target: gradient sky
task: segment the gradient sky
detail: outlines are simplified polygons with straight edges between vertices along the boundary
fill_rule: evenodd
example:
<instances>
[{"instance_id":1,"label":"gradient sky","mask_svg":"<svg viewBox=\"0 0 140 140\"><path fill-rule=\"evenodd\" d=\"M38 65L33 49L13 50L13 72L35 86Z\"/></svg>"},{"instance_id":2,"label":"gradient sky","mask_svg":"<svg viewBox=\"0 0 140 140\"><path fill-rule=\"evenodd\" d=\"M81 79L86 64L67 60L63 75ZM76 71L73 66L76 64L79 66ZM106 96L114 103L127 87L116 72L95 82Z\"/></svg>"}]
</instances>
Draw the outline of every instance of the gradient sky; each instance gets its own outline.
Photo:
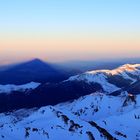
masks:
<instances>
[{"instance_id":1,"label":"gradient sky","mask_svg":"<svg viewBox=\"0 0 140 140\"><path fill-rule=\"evenodd\" d=\"M33 58L41 58L52 62L74 60L81 60L102 59L106 58L131 57L140 57L140 1L138 0L1 0L0 3L0 64L4 64Z\"/></svg>"}]
</instances>

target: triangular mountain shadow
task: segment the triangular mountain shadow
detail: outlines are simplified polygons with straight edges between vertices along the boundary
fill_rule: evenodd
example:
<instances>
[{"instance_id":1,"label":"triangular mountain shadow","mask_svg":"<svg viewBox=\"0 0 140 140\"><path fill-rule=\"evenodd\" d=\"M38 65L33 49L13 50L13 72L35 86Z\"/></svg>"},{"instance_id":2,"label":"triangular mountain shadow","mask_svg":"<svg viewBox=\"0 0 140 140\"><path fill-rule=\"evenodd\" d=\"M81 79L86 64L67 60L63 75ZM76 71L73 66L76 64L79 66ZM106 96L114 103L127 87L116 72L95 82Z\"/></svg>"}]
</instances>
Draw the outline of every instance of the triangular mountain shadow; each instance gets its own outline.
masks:
<instances>
[{"instance_id":1,"label":"triangular mountain shadow","mask_svg":"<svg viewBox=\"0 0 140 140\"><path fill-rule=\"evenodd\" d=\"M45 62L39 59L33 59L33 60L21 63L14 66L4 71L0 71L0 84L24 84L32 81L37 82L45 83L46 82L57 82L66 79L68 77L67 74L59 70L53 65Z\"/></svg>"}]
</instances>

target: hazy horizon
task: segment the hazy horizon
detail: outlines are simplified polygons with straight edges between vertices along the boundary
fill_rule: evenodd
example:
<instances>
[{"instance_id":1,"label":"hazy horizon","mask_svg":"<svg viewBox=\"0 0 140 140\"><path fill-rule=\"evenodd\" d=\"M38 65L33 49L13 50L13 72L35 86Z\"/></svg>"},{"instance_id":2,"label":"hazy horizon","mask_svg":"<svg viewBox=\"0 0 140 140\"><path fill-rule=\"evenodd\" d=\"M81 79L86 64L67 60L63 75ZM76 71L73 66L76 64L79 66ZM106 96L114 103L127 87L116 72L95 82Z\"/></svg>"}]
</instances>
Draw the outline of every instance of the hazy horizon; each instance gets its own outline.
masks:
<instances>
[{"instance_id":1,"label":"hazy horizon","mask_svg":"<svg viewBox=\"0 0 140 140\"><path fill-rule=\"evenodd\" d=\"M88 1L80 0L67 0L69 1L61 0L60 1L54 0L44 0L40 1L34 0L27 1L27 0L22 1L14 0L12 1L8 0L0 2L0 31L0 64L6 64L18 62L35 58L39 58L51 62L61 62L79 60L84 61L103 59L132 58L140 57L140 43L139 39L140 33L140 21L139 14L140 16L140 11L139 7L140 1L136 0L133 1L129 0L105 0L107 1L101 0L97 1L93 0L86 0Z\"/></svg>"}]
</instances>

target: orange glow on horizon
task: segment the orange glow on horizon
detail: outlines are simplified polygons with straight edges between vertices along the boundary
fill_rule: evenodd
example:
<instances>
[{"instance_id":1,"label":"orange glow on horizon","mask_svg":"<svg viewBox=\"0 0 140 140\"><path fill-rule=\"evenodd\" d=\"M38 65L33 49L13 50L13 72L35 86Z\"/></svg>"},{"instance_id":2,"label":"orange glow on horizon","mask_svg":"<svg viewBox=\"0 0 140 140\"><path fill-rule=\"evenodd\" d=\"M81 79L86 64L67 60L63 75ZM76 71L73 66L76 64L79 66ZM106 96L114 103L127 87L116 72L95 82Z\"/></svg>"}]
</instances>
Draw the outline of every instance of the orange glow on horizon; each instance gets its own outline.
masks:
<instances>
[{"instance_id":1,"label":"orange glow on horizon","mask_svg":"<svg viewBox=\"0 0 140 140\"><path fill-rule=\"evenodd\" d=\"M1 37L0 42L0 54L1 56L9 58L9 60L21 60L33 58L37 57L39 58L46 59L47 57L48 61L58 61L77 60L85 60L103 58L124 57L131 57L135 55L136 57L140 55L138 53L140 50L140 42L138 37L137 34L133 35L133 34L126 35L126 34L120 36L117 34L111 36L111 34L104 35L90 34L86 34L82 36L74 35L73 37L72 35L62 36L42 36L37 35L29 36L17 36Z\"/></svg>"}]
</instances>

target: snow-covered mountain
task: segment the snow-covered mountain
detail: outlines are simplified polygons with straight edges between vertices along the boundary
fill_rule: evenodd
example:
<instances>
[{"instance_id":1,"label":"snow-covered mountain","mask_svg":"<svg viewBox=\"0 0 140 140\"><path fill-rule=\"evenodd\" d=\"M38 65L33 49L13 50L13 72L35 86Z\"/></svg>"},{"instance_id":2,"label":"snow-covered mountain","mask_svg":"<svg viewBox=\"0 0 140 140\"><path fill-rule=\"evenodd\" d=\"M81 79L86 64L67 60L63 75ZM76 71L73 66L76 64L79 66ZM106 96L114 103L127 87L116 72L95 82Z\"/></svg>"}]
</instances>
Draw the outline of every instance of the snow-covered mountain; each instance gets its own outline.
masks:
<instances>
[{"instance_id":1,"label":"snow-covered mountain","mask_svg":"<svg viewBox=\"0 0 140 140\"><path fill-rule=\"evenodd\" d=\"M62 103L55 106L49 106L43 107L39 109L35 108L26 110L26 109L19 110L11 113L6 113L0 114L0 139L7 140L26 140L24 139L33 140L56 140L58 139L63 140L67 139L68 140L127 140L136 140L140 139L140 128L139 124L140 118L140 96L134 96L130 94L127 94L119 96L112 96L106 95L102 93L97 93L89 95L80 98L72 102Z\"/></svg>"},{"instance_id":2,"label":"snow-covered mountain","mask_svg":"<svg viewBox=\"0 0 140 140\"><path fill-rule=\"evenodd\" d=\"M18 86L14 85L10 85L0 86L2 92L10 93L10 94L0 94L0 108L2 112L15 109L15 111L2 113L0 115L0 140L26 140L24 139L33 140L58 140L56 139L65 140L120 140L140 140L140 128L139 124L140 120L140 74L140 64L136 64L132 65L128 64L113 70L101 70L91 71L71 77L67 80L57 83L52 84L52 83L43 84L35 83L31 83L23 85ZM27 95L24 91L29 90L27 89L31 89ZM24 107L29 109L21 109ZM18 94L22 92L24 94ZM18 110L16 109L21 108ZM15 93L13 94L11 92Z\"/></svg>"},{"instance_id":3,"label":"snow-covered mountain","mask_svg":"<svg viewBox=\"0 0 140 140\"><path fill-rule=\"evenodd\" d=\"M93 87L99 84L100 88L97 88L97 91L101 90L109 94L116 91L120 90L123 88L136 83L136 82L140 80L140 64L128 64L124 65L112 70L98 70L85 72L85 73L70 77L69 79L59 83L56 84L58 85L64 84L62 85L68 84L73 82L76 83L84 83L85 86L89 86L92 85L92 87ZM32 82L22 85L11 85L13 84L5 85L0 85L0 93L5 92L17 91L20 90L20 89L24 91L26 89L33 89L37 88L40 84L36 82Z\"/></svg>"},{"instance_id":4,"label":"snow-covered mountain","mask_svg":"<svg viewBox=\"0 0 140 140\"><path fill-rule=\"evenodd\" d=\"M101 70L89 71L82 74L70 77L67 81L76 81L80 82L83 81L89 84L94 83L98 83L106 93L111 93L121 89L134 83L140 80L140 64L128 64L124 65L112 70Z\"/></svg>"},{"instance_id":5,"label":"snow-covered mountain","mask_svg":"<svg viewBox=\"0 0 140 140\"><path fill-rule=\"evenodd\" d=\"M32 82L29 83L21 85L15 85L11 84L5 85L0 85L0 93L4 93L8 94L14 92L12 91L17 91L24 92L28 90L32 90L36 88L40 85L40 83Z\"/></svg>"},{"instance_id":6,"label":"snow-covered mountain","mask_svg":"<svg viewBox=\"0 0 140 140\"><path fill-rule=\"evenodd\" d=\"M112 70L101 70L89 71L79 75L73 76L66 80L58 83L48 83L42 84L33 89L29 90L28 95L24 88L20 88L25 86L16 86L10 85L2 87L2 89L0 85L0 93L5 90L5 91L9 92L9 88L11 92L12 90L11 94L0 94L0 112L8 111L12 109L18 109L26 107L27 108L44 106L49 105L55 105L59 103L64 102L75 99L77 99L82 96L97 92L101 92L105 94L115 95L113 96L121 95L122 92L127 92L136 95L140 93L140 64L127 64Z\"/></svg>"}]
</instances>

